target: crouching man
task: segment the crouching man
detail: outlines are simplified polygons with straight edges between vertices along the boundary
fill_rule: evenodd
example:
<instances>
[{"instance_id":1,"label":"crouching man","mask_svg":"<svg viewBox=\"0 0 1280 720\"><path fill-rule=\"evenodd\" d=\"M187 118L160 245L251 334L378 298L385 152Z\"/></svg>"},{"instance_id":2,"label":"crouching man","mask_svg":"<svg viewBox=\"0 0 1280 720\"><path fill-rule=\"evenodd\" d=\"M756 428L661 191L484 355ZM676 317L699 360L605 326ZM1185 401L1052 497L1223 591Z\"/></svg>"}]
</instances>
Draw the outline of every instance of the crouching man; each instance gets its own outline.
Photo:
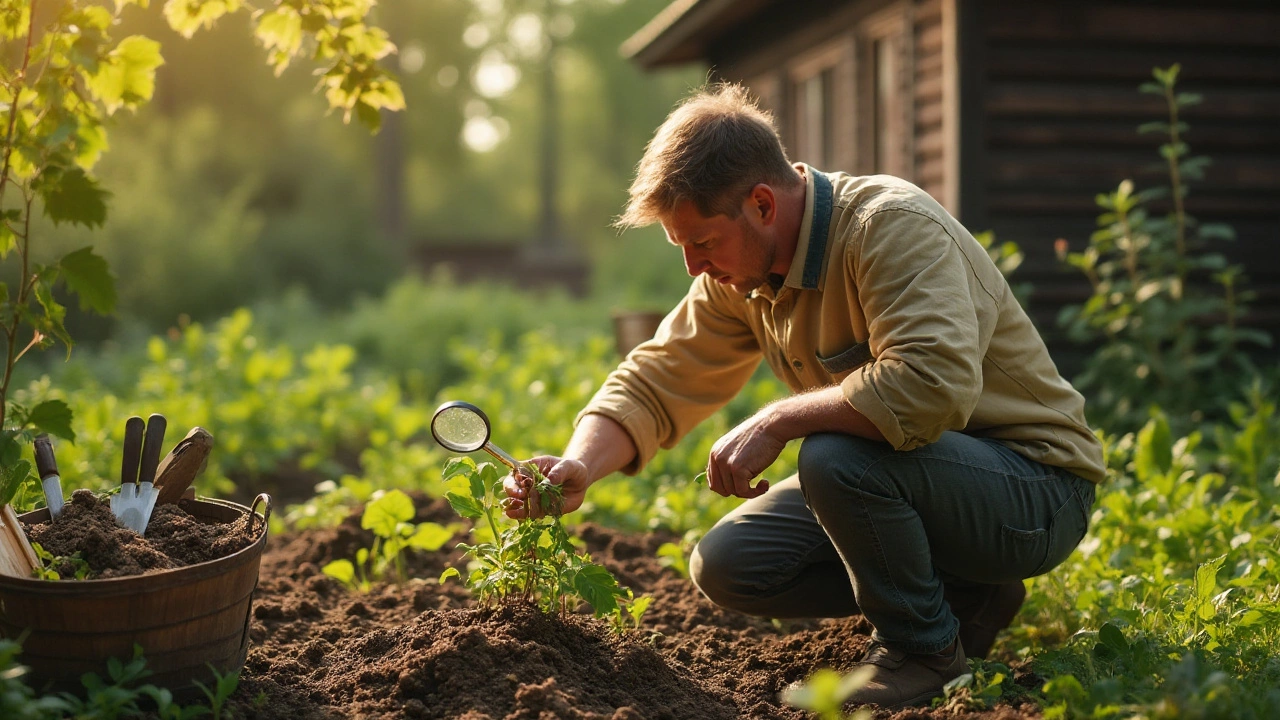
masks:
<instances>
[{"instance_id":1,"label":"crouching man","mask_svg":"<svg viewBox=\"0 0 1280 720\"><path fill-rule=\"evenodd\" d=\"M1023 603L1025 578L1047 572L1065 559L1083 538L1103 464L1100 444L1085 423L1082 397L1060 376L1041 339L986 251L934 199L908 182L884 175L858 177L789 162L772 122L737 85L701 90L674 110L645 149L620 227L660 223L694 279L685 298L664 320L655 338L632 351L583 410L563 456L533 458L544 474L564 487L565 511L579 507L590 484L617 470L632 474L735 396L763 358L795 394L762 408L715 443L707 464L710 491L747 500L708 531L693 553L690 570L697 587L714 603L746 613L773 618L863 616L874 626L873 643L863 663L875 667L874 679L852 699L892 708L926 703L966 669L966 657L983 657ZM801 440L798 474L772 486L760 477L791 440ZM530 513L518 483L508 478L512 517Z\"/></svg>"}]
</instances>

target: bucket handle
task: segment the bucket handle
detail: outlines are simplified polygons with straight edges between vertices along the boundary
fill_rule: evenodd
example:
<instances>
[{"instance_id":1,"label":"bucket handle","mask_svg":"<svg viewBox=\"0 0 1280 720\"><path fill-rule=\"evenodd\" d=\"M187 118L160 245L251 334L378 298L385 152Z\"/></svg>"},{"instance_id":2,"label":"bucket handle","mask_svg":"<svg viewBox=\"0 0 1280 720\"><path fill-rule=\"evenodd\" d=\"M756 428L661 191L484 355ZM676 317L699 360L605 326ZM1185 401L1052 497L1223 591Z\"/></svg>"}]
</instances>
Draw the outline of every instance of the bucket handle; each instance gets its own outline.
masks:
<instances>
[{"instance_id":1,"label":"bucket handle","mask_svg":"<svg viewBox=\"0 0 1280 720\"><path fill-rule=\"evenodd\" d=\"M255 514L257 506L261 503L264 505L263 515L265 528L270 518L272 510L272 499L267 493L260 493L254 499L250 506L251 517Z\"/></svg>"}]
</instances>

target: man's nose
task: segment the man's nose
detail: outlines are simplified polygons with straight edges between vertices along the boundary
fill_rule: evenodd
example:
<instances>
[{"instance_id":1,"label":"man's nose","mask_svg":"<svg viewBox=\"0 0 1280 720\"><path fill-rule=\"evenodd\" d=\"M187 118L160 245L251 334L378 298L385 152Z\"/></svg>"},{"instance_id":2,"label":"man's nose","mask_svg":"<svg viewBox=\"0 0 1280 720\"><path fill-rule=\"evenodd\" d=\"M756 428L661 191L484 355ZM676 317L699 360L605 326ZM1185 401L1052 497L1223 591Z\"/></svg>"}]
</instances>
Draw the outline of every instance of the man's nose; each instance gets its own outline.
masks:
<instances>
[{"instance_id":1,"label":"man's nose","mask_svg":"<svg viewBox=\"0 0 1280 720\"><path fill-rule=\"evenodd\" d=\"M683 254L684 260L688 274L693 277L696 277L704 272L709 268L709 264L703 259L695 257L695 251L689 247L683 247Z\"/></svg>"}]
</instances>

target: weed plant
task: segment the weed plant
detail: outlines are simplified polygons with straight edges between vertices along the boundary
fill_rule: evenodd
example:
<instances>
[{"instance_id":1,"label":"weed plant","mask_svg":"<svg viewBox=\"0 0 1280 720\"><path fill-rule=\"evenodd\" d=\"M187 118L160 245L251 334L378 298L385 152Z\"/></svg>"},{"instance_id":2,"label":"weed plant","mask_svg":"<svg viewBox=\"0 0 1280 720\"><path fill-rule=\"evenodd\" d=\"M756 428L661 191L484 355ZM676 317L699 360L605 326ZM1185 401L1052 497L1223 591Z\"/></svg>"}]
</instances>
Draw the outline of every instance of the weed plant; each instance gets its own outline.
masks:
<instances>
[{"instance_id":1,"label":"weed plant","mask_svg":"<svg viewBox=\"0 0 1280 720\"><path fill-rule=\"evenodd\" d=\"M456 533L457 527L446 527L434 522L414 523L415 511L412 499L400 490L392 490L381 495L367 504L361 518L361 527L374 533L374 540L370 548L359 548L354 560L338 559L326 564L322 571L353 590L368 592L375 581L384 581L390 577L399 583L407 580L403 555L406 550L436 552Z\"/></svg>"}]
</instances>

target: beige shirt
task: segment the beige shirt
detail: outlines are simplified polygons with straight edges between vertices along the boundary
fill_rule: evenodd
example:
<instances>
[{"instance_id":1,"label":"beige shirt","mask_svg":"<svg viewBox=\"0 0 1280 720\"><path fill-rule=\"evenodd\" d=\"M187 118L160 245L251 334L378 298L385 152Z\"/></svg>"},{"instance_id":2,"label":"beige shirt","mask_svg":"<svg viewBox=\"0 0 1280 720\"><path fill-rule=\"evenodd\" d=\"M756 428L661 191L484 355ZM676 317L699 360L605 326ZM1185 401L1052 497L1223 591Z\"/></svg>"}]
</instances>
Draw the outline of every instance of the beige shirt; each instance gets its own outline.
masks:
<instances>
[{"instance_id":1,"label":"beige shirt","mask_svg":"<svg viewBox=\"0 0 1280 720\"><path fill-rule=\"evenodd\" d=\"M908 450L934 442L947 430L998 440L1027 458L1067 469L1095 483L1105 476L1101 445L1085 423L1083 397L1060 375L1042 340L983 247L930 196L906 181L883 175L861 177L822 173L806 166L806 205L794 258L784 283L776 291L767 283L745 296L702 275L694 280L686 297L663 321L654 339L635 348L610 376L579 416L596 412L620 422L634 441L639 455L625 471L634 474L652 458L659 447L670 448L697 424L728 402L746 384L763 355L776 375L796 393L839 383L848 402L873 423L896 450Z\"/></svg>"}]
</instances>

